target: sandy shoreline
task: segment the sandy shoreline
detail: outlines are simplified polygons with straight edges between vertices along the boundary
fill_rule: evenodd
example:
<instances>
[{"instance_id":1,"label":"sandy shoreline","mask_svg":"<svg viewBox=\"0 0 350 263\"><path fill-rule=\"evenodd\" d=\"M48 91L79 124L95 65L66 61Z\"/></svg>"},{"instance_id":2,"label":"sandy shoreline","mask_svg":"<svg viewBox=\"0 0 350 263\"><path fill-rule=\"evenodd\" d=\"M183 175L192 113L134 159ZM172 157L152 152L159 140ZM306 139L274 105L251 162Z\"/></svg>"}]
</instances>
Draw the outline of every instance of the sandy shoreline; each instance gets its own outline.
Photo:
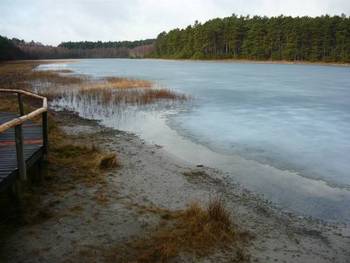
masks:
<instances>
[{"instance_id":1,"label":"sandy shoreline","mask_svg":"<svg viewBox=\"0 0 350 263\"><path fill-rule=\"evenodd\" d=\"M95 121L85 120L71 113L59 112L57 116L59 126L69 135L78 136L81 140L92 141L97 145L112 152L116 152L123 167L108 172L105 185L86 187L79 185L61 195L46 193L40 208L51 210L54 216L39 224L25 225L12 234L1 246L0 257L6 262L21 262L31 258L31 262L103 262L105 251L116 244L122 244L131 239L147 235L159 222L159 215L148 211L141 211L139 207L156 207L170 209L183 209L188 204L194 201L205 203L214 196L219 196L224 199L238 228L249 232L253 238L247 248L252 262L349 262L350 229L344 225L332 225L282 212L230 180L221 171L205 167L190 166L171 156L159 146L147 144L138 137L132 134L103 127ZM211 256L201 259L194 258L189 255L181 255L172 262L230 262L230 252L219 251ZM101 189L104 193L106 202L97 202L93 196Z\"/></svg>"}]
</instances>

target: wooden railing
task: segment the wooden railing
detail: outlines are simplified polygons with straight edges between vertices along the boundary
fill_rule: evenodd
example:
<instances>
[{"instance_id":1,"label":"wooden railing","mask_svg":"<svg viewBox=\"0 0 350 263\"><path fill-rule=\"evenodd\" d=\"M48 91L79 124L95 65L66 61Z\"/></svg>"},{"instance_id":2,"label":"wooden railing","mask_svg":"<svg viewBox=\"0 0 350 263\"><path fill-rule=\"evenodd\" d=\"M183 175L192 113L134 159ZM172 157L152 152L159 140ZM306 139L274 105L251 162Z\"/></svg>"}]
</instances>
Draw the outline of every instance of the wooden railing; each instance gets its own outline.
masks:
<instances>
[{"instance_id":1,"label":"wooden railing","mask_svg":"<svg viewBox=\"0 0 350 263\"><path fill-rule=\"evenodd\" d=\"M24 155L24 145L22 124L27 121L42 115L42 129L43 145L43 149L44 157L48 156L47 155L48 149L48 126L47 103L47 98L27 91L15 89L0 89L0 93L15 93L17 94L19 110L20 116L0 125L0 134L11 128L15 127L15 139L17 160L17 164L20 180L27 180L26 165ZM27 114L24 114L24 110L22 97L23 95L42 100L42 107L39 108Z\"/></svg>"}]
</instances>

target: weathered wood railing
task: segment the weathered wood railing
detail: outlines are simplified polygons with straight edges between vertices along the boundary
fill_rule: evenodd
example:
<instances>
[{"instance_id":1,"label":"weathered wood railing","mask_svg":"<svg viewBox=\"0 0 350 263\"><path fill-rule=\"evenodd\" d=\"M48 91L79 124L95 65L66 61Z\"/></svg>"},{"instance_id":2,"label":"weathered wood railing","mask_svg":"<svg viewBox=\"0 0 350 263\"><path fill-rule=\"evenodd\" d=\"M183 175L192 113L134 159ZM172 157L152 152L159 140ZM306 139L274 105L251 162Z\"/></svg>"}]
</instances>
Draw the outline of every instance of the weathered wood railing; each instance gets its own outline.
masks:
<instances>
[{"instance_id":1,"label":"weathered wood railing","mask_svg":"<svg viewBox=\"0 0 350 263\"><path fill-rule=\"evenodd\" d=\"M0 89L0 93L15 93L17 94L19 110L20 116L0 125L0 134L11 128L15 127L15 140L17 161L18 173L21 181L25 181L27 178L26 165L26 161L24 157L24 144L22 124L27 121L42 115L42 131L43 147L44 159L47 155L48 149L48 126L47 103L47 98L27 91L15 89ZM24 114L24 110L22 97L23 95L42 100L42 107L39 108L27 114Z\"/></svg>"}]
</instances>

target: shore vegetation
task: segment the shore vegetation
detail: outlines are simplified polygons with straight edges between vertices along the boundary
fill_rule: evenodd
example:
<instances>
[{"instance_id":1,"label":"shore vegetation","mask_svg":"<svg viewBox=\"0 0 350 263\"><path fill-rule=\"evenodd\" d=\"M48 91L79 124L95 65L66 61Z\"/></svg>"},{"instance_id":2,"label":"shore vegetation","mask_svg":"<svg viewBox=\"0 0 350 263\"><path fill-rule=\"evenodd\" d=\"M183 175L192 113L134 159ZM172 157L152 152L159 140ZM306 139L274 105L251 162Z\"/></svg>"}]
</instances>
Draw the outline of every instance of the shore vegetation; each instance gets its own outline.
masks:
<instances>
[{"instance_id":1,"label":"shore vegetation","mask_svg":"<svg viewBox=\"0 0 350 263\"><path fill-rule=\"evenodd\" d=\"M225 202L219 198L213 198L205 207L196 202L189 204L185 210L172 211L165 209L155 208L151 209L146 206L144 209L160 215L162 220L160 224L151 236L147 238L134 240L127 244L129 248L129 255L123 254L123 259L129 262L151 263L154 262L169 262L173 259L187 253L199 258L206 256L219 249L224 250L232 250L232 244L236 251L231 251L233 262L249 262L249 257L245 251L244 246L251 238L248 233L239 231L233 222L229 211L225 206ZM119 251L121 249L118 247L105 254L108 262L122 262Z\"/></svg>"}]
</instances>

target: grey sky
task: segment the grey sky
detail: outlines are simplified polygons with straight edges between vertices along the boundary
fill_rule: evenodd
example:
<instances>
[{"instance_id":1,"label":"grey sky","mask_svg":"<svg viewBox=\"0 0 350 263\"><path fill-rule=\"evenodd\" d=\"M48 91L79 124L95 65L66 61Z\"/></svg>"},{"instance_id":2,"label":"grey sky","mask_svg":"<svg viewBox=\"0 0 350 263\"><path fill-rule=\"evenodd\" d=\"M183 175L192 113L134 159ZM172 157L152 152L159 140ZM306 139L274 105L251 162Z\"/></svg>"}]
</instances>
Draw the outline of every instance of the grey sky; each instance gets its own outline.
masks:
<instances>
[{"instance_id":1,"label":"grey sky","mask_svg":"<svg viewBox=\"0 0 350 263\"><path fill-rule=\"evenodd\" d=\"M286 15L299 16L305 15L314 16L325 14L350 14L350 0L236 0L122 0L30 0L0 0L0 35L11 37L17 37L21 39L39 41L43 43L56 45L62 41L97 40L107 41L144 39L156 37L158 33L177 27L184 27L198 20L202 22L211 18L229 16L233 13L237 14L264 15L270 16L282 14Z\"/></svg>"}]
</instances>

